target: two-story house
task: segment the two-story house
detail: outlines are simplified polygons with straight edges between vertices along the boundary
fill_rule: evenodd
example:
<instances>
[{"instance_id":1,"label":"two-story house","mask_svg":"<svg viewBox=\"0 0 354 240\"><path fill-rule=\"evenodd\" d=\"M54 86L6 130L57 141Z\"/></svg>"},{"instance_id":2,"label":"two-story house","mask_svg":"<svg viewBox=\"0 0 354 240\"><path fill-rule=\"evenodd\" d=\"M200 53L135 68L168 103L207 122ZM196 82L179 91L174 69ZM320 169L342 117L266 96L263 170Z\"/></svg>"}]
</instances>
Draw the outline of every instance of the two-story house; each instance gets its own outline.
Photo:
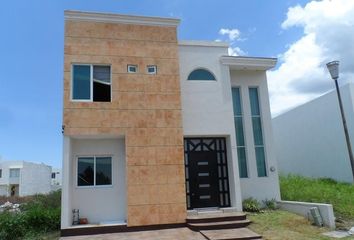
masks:
<instances>
[{"instance_id":1,"label":"two-story house","mask_svg":"<svg viewBox=\"0 0 354 240\"><path fill-rule=\"evenodd\" d=\"M43 194L51 192L51 167L44 164L41 164L23 161L4 161L0 163L0 196L25 196L43 193Z\"/></svg>"},{"instance_id":2,"label":"two-story house","mask_svg":"<svg viewBox=\"0 0 354 240\"><path fill-rule=\"evenodd\" d=\"M186 223L187 211L191 210L232 208L236 211L242 211L242 199L253 197L259 200L270 199L280 200L277 169L274 153L266 71L276 65L275 58L241 57L228 56L228 44L219 42L179 41L177 35L178 19L67 11L65 17L63 139L62 230L67 232L71 229L78 229L73 223L73 209L79 210L80 217L86 218L90 225L84 227L111 226L139 227L150 226L167 226Z\"/></svg>"}]
</instances>

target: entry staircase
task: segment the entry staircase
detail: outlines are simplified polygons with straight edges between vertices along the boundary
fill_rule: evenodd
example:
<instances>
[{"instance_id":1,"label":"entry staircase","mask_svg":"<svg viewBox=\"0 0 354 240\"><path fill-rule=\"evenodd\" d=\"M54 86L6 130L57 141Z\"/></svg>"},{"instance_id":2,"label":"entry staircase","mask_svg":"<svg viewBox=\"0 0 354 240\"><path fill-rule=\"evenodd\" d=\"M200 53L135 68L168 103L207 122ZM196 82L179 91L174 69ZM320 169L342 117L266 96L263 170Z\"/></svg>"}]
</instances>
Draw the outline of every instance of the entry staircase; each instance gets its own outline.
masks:
<instances>
[{"instance_id":1,"label":"entry staircase","mask_svg":"<svg viewBox=\"0 0 354 240\"><path fill-rule=\"evenodd\" d=\"M246 218L246 214L238 212L233 208L222 208L224 209L202 210L194 210L188 211L187 220L186 218L187 225L191 230L200 232L206 239L211 240L249 240L253 239L257 240L261 240L263 237L246 228L251 222L251 221Z\"/></svg>"}]
</instances>

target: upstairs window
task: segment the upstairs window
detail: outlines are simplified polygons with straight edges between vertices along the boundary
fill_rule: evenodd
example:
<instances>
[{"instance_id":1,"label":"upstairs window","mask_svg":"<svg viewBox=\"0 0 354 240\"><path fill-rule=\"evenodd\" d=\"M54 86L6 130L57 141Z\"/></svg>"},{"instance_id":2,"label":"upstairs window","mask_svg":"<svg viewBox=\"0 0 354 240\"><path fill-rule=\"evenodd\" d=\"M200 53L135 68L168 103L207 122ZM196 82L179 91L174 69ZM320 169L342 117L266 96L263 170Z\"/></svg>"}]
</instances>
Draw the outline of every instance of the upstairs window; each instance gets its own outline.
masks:
<instances>
[{"instance_id":1,"label":"upstairs window","mask_svg":"<svg viewBox=\"0 0 354 240\"><path fill-rule=\"evenodd\" d=\"M72 100L84 101L105 102L111 102L111 66L95 65L73 65Z\"/></svg>"},{"instance_id":2,"label":"upstairs window","mask_svg":"<svg viewBox=\"0 0 354 240\"><path fill-rule=\"evenodd\" d=\"M56 177L56 173L52 173L51 176L52 179L55 179Z\"/></svg>"},{"instance_id":3,"label":"upstairs window","mask_svg":"<svg viewBox=\"0 0 354 240\"><path fill-rule=\"evenodd\" d=\"M0 169L0 178L2 178L2 169Z\"/></svg>"},{"instance_id":4,"label":"upstairs window","mask_svg":"<svg viewBox=\"0 0 354 240\"><path fill-rule=\"evenodd\" d=\"M138 66L136 65L127 65L127 69L128 73L137 73L138 71Z\"/></svg>"},{"instance_id":5,"label":"upstairs window","mask_svg":"<svg viewBox=\"0 0 354 240\"><path fill-rule=\"evenodd\" d=\"M214 81L216 80L213 74L209 71L205 69L196 69L189 74L187 79L190 80L197 80L210 81Z\"/></svg>"},{"instance_id":6,"label":"upstairs window","mask_svg":"<svg viewBox=\"0 0 354 240\"><path fill-rule=\"evenodd\" d=\"M147 73L150 74L157 74L157 66L155 65L148 65L147 68Z\"/></svg>"},{"instance_id":7,"label":"upstairs window","mask_svg":"<svg viewBox=\"0 0 354 240\"><path fill-rule=\"evenodd\" d=\"M20 169L16 168L17 169L10 169L10 178L18 178L20 174Z\"/></svg>"}]
</instances>

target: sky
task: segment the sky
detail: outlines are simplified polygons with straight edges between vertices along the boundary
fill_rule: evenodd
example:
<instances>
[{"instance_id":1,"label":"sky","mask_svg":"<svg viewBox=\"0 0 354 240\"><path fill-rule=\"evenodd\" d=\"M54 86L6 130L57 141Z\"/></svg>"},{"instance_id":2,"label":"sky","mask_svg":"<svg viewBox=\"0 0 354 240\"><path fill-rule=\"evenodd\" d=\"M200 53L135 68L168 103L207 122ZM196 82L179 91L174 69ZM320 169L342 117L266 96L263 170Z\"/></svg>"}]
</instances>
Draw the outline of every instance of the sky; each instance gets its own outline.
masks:
<instances>
[{"instance_id":1,"label":"sky","mask_svg":"<svg viewBox=\"0 0 354 240\"><path fill-rule=\"evenodd\" d=\"M12 0L0 3L0 148L0 160L21 160L41 162L57 167L61 167L62 151L62 135L61 131L62 119L64 10L78 10L150 16L173 17L181 19L181 23L178 29L178 39L183 40L197 40L226 41L230 43L229 54L234 55L278 57L277 67L268 72L268 81L272 115L274 116L306 102L334 88L324 64L332 60L340 60L340 85L354 79L354 4L353 0L325 0L319 1L299 0L149 0Z\"/></svg>"}]
</instances>

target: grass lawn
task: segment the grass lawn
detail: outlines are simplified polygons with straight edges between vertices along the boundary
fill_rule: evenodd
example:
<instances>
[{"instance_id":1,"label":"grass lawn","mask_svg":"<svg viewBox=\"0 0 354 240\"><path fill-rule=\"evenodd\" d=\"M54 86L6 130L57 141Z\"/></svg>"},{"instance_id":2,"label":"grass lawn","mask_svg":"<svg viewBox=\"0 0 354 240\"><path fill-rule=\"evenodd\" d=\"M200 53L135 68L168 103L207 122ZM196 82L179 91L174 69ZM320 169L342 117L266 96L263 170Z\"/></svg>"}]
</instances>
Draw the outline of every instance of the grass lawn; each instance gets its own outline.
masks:
<instances>
[{"instance_id":1,"label":"grass lawn","mask_svg":"<svg viewBox=\"0 0 354 240\"><path fill-rule=\"evenodd\" d=\"M354 185L345 183L340 183L330 179L313 179L299 176L291 175L287 176L280 176L280 184L281 194L282 200L298 201L313 202L324 203L328 203L333 205L335 215L338 220L344 220L343 226L354 226Z\"/></svg>"},{"instance_id":2,"label":"grass lawn","mask_svg":"<svg viewBox=\"0 0 354 240\"><path fill-rule=\"evenodd\" d=\"M58 240L60 237L60 231L56 231L54 232L53 232L42 234L37 235L33 236L29 236L23 239L26 240Z\"/></svg>"},{"instance_id":3,"label":"grass lawn","mask_svg":"<svg viewBox=\"0 0 354 240\"><path fill-rule=\"evenodd\" d=\"M309 221L303 217L289 212L280 210L275 211L267 211L263 213L253 213L248 214L248 218L253 222L249 227L250 229L263 236L263 239L267 240L315 240L313 239L325 240L334 239L321 235L321 233L331 231L325 228L319 228L311 225ZM341 240L346 240L353 239L349 237L347 238L341 238Z\"/></svg>"}]
</instances>

